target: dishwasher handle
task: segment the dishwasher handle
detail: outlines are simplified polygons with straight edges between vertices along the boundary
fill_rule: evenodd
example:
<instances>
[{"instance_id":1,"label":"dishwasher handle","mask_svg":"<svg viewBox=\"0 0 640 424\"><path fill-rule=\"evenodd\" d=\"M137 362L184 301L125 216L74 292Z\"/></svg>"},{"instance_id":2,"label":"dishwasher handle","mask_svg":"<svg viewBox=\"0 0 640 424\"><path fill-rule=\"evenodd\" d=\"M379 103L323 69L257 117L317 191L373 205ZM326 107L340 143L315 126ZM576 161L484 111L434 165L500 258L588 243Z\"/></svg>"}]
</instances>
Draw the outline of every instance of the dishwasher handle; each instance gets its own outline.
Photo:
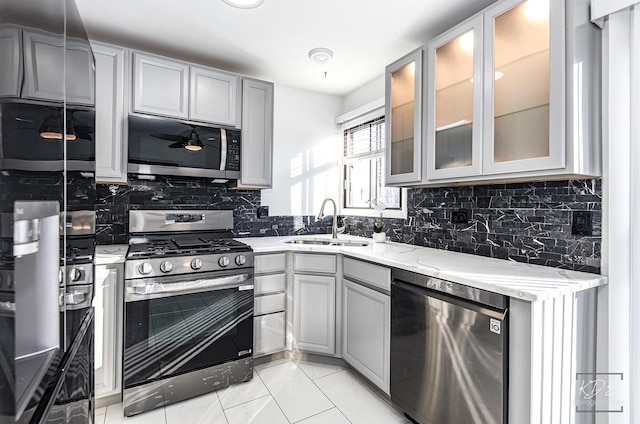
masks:
<instances>
[{"instance_id":1,"label":"dishwasher handle","mask_svg":"<svg viewBox=\"0 0 640 424\"><path fill-rule=\"evenodd\" d=\"M394 268L392 271L392 281L400 281L436 292L466 300L502 310L506 310L509 304L509 300L508 296L469 286L428 276Z\"/></svg>"}]
</instances>

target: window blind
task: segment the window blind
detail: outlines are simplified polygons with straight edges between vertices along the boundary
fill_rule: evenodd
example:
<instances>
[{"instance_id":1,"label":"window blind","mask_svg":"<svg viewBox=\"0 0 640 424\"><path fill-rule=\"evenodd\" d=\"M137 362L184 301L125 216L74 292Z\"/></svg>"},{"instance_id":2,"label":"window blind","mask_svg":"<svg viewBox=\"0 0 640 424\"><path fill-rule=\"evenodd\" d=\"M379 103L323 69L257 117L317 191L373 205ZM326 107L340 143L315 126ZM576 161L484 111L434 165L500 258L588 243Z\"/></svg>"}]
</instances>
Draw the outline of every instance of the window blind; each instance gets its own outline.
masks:
<instances>
[{"instance_id":1,"label":"window blind","mask_svg":"<svg viewBox=\"0 0 640 424\"><path fill-rule=\"evenodd\" d=\"M345 158L355 158L378 154L382 153L384 148L385 128L385 118L383 116L344 130L344 151L343 153Z\"/></svg>"}]
</instances>

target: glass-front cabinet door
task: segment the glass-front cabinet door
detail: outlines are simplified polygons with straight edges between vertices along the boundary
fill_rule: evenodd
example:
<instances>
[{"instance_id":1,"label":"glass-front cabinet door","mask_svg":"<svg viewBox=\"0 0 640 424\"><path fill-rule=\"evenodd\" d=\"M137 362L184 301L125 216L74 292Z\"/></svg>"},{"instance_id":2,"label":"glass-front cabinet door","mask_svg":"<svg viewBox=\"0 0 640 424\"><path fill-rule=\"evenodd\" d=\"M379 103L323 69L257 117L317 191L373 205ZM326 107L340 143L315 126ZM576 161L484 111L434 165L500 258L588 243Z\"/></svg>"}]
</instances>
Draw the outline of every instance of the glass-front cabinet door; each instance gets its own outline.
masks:
<instances>
[{"instance_id":1,"label":"glass-front cabinet door","mask_svg":"<svg viewBox=\"0 0 640 424\"><path fill-rule=\"evenodd\" d=\"M422 79L422 50L418 49L386 67L385 78L385 109L386 141L385 145L386 153L386 185L401 185L405 183L419 183L422 178Z\"/></svg>"},{"instance_id":2,"label":"glass-front cabinet door","mask_svg":"<svg viewBox=\"0 0 640 424\"><path fill-rule=\"evenodd\" d=\"M561 168L565 167L565 148L564 125L565 121L563 47L565 43L563 2L553 2L550 6L550 0L503 1L485 11L485 48L486 52L485 75L485 129L484 174L495 174Z\"/></svg>"},{"instance_id":3,"label":"glass-front cabinet door","mask_svg":"<svg viewBox=\"0 0 640 424\"><path fill-rule=\"evenodd\" d=\"M478 175L482 172L482 131L483 55L483 21L480 15L455 27L433 40L428 46L428 53L427 124L426 131L428 180Z\"/></svg>"}]
</instances>

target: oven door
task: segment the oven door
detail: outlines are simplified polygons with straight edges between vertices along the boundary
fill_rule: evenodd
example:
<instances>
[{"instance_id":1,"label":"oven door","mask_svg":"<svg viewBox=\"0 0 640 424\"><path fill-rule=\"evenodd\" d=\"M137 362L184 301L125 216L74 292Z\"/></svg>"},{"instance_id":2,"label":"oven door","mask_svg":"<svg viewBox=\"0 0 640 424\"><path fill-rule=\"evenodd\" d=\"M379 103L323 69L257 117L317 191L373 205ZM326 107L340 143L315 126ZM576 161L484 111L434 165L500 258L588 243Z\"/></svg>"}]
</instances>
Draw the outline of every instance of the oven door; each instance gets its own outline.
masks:
<instances>
[{"instance_id":1,"label":"oven door","mask_svg":"<svg viewBox=\"0 0 640 424\"><path fill-rule=\"evenodd\" d=\"M123 375L124 389L252 356L253 330L253 274L249 271L244 273L237 270L228 272L204 273L190 276L126 280Z\"/></svg>"}]
</instances>

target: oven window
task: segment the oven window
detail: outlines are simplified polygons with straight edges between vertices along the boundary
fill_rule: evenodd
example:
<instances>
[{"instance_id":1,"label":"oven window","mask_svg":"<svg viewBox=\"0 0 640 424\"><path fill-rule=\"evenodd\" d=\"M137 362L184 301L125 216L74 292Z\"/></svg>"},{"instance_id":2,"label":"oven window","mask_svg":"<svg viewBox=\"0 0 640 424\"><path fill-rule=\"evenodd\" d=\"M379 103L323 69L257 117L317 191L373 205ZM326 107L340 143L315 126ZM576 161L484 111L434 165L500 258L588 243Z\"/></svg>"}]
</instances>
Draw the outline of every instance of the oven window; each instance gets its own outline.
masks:
<instances>
[{"instance_id":1,"label":"oven window","mask_svg":"<svg viewBox=\"0 0 640 424\"><path fill-rule=\"evenodd\" d=\"M162 378L212 366L250 356L253 342L253 290L241 290L234 288L131 302L126 302L125 321L124 381L126 388Z\"/></svg>"}]
</instances>

